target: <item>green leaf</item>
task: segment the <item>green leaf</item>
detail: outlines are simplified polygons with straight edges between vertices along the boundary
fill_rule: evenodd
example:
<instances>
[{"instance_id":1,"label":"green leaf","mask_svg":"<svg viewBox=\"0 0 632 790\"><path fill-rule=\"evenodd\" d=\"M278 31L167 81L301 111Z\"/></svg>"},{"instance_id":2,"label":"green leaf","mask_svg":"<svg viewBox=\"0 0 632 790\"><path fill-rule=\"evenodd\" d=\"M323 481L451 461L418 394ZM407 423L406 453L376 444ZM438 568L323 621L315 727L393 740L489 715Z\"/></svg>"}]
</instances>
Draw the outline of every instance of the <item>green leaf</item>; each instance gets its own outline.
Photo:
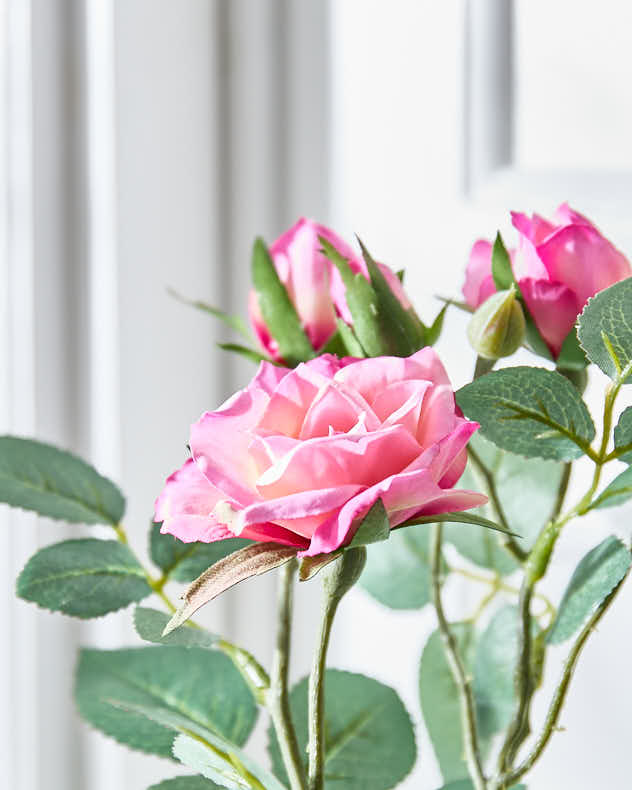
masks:
<instances>
[{"instance_id":1,"label":"green leaf","mask_svg":"<svg viewBox=\"0 0 632 790\"><path fill-rule=\"evenodd\" d=\"M573 327L563 342L561 349L556 362L558 368L569 370L582 370L590 363L580 345L577 333L576 327Z\"/></svg>"},{"instance_id":2,"label":"green leaf","mask_svg":"<svg viewBox=\"0 0 632 790\"><path fill-rule=\"evenodd\" d=\"M554 360L551 352L539 331L524 302L525 301L521 301L523 308L525 320L525 330L527 346L536 354L548 360Z\"/></svg>"},{"instance_id":3,"label":"green leaf","mask_svg":"<svg viewBox=\"0 0 632 790\"><path fill-rule=\"evenodd\" d=\"M182 776L165 780L156 785L152 785L148 790L215 790L221 786L201 776Z\"/></svg>"},{"instance_id":4,"label":"green leaf","mask_svg":"<svg viewBox=\"0 0 632 790\"><path fill-rule=\"evenodd\" d=\"M632 465L613 480L590 505L590 509L601 509L620 505L632 498Z\"/></svg>"},{"instance_id":5,"label":"green leaf","mask_svg":"<svg viewBox=\"0 0 632 790\"><path fill-rule=\"evenodd\" d=\"M467 417L480 423L483 436L502 448L523 456L557 460L571 460L583 455L595 435L595 429L589 413L576 388L559 373L538 368L520 366L494 371L461 388L456 394L458 404Z\"/></svg>"},{"instance_id":6,"label":"green leaf","mask_svg":"<svg viewBox=\"0 0 632 790\"><path fill-rule=\"evenodd\" d=\"M617 425L614 431L615 450L623 452L623 454L619 456L619 460L632 465L632 406L625 409L621 414Z\"/></svg>"},{"instance_id":7,"label":"green leaf","mask_svg":"<svg viewBox=\"0 0 632 790\"><path fill-rule=\"evenodd\" d=\"M557 644L566 641L580 628L594 610L608 595L625 575L630 567L631 557L630 552L618 538L610 536L584 556L576 568L562 599L553 627L548 636L549 643Z\"/></svg>"},{"instance_id":8,"label":"green leaf","mask_svg":"<svg viewBox=\"0 0 632 790\"><path fill-rule=\"evenodd\" d=\"M255 349L240 344L219 342L217 345L220 349L239 355L258 365L260 362L264 361L271 362L269 357Z\"/></svg>"},{"instance_id":9,"label":"green leaf","mask_svg":"<svg viewBox=\"0 0 632 790\"><path fill-rule=\"evenodd\" d=\"M173 746L173 755L185 765L199 772L228 790L251 790L254 786L251 782L244 778L227 757L197 739L185 734L176 736Z\"/></svg>"},{"instance_id":10,"label":"green leaf","mask_svg":"<svg viewBox=\"0 0 632 790\"><path fill-rule=\"evenodd\" d=\"M518 654L517 630L518 624L518 609L514 606L505 606L496 612L477 642L473 685L477 708L477 716L481 736L486 739L506 728L514 714L516 702L514 687L514 677ZM533 631L535 636L537 628L534 622Z\"/></svg>"},{"instance_id":11,"label":"green leaf","mask_svg":"<svg viewBox=\"0 0 632 790\"><path fill-rule=\"evenodd\" d=\"M276 568L294 558L297 552L297 547L282 546L272 542L255 542L222 559L209 568L188 587L181 597L183 602L164 629L163 636L184 624L197 610L234 585L253 576L260 575Z\"/></svg>"},{"instance_id":12,"label":"green leaf","mask_svg":"<svg viewBox=\"0 0 632 790\"><path fill-rule=\"evenodd\" d=\"M389 337L391 346L397 355L407 357L419 350L424 344L424 333L423 326L414 312L405 309L391 289L381 271L362 242L358 239L364 260L366 264L371 283L379 301L379 315L383 330Z\"/></svg>"},{"instance_id":13,"label":"green leaf","mask_svg":"<svg viewBox=\"0 0 632 790\"><path fill-rule=\"evenodd\" d=\"M578 331L579 341L590 361L598 365L611 379L616 380L622 377L624 384L632 382L632 278L627 278L598 293L588 301L578 320Z\"/></svg>"},{"instance_id":14,"label":"green leaf","mask_svg":"<svg viewBox=\"0 0 632 790\"><path fill-rule=\"evenodd\" d=\"M202 770L223 787L234 787L234 782L246 777L248 782L245 786L260 789L262 785L267 790L285 790L272 774L260 765L234 743L228 740L221 734L208 728L205 724L167 708L143 703L113 701L114 707L127 713L139 715L156 724L171 731L172 737L174 733L180 733L173 743L172 755L186 764L202 773ZM182 742L190 740L202 747L203 751L188 748L188 744Z\"/></svg>"},{"instance_id":15,"label":"green leaf","mask_svg":"<svg viewBox=\"0 0 632 790\"><path fill-rule=\"evenodd\" d=\"M364 546L383 541L388 540L390 533L390 524L387 512L381 499L378 499L366 514L355 533L349 545L350 548L360 546Z\"/></svg>"},{"instance_id":16,"label":"green leaf","mask_svg":"<svg viewBox=\"0 0 632 790\"><path fill-rule=\"evenodd\" d=\"M361 358L365 357L365 352L361 345L352 328L348 326L341 318L337 318L338 328L338 332L345 348L345 355Z\"/></svg>"},{"instance_id":17,"label":"green leaf","mask_svg":"<svg viewBox=\"0 0 632 790\"><path fill-rule=\"evenodd\" d=\"M153 523L150 532L150 555L153 562L171 579L181 582L191 582L217 561L252 543L252 541L239 538L230 538L210 543L184 543L169 534L160 534L161 523Z\"/></svg>"},{"instance_id":18,"label":"green leaf","mask_svg":"<svg viewBox=\"0 0 632 790\"><path fill-rule=\"evenodd\" d=\"M313 358L315 354L311 344L302 327L300 319L284 285L280 280L266 246L262 239L258 238L254 244L252 256L252 278L262 316L268 330L279 346L279 353L288 365L294 366L303 361Z\"/></svg>"},{"instance_id":19,"label":"green leaf","mask_svg":"<svg viewBox=\"0 0 632 790\"><path fill-rule=\"evenodd\" d=\"M319 237L324 255L335 265L339 272L345 288L345 298L353 320L353 331L362 347L362 354L351 354L355 356L368 356L373 357L391 354L392 350L382 330L379 299L371 284L361 273L355 274L351 268L348 261L324 237Z\"/></svg>"},{"instance_id":20,"label":"green leaf","mask_svg":"<svg viewBox=\"0 0 632 790\"><path fill-rule=\"evenodd\" d=\"M180 628L166 636L162 636L164 630L171 617L161 611L145 607L136 607L134 614L134 626L141 639L149 642L171 646L196 647L209 649L215 646L221 637L211 633L201 628Z\"/></svg>"},{"instance_id":21,"label":"green leaf","mask_svg":"<svg viewBox=\"0 0 632 790\"><path fill-rule=\"evenodd\" d=\"M40 515L73 523L119 525L125 509L125 501L120 491L112 482L98 474L94 468L74 455L50 445L33 440L9 436L0 437L0 502L39 513Z\"/></svg>"},{"instance_id":22,"label":"green leaf","mask_svg":"<svg viewBox=\"0 0 632 790\"><path fill-rule=\"evenodd\" d=\"M117 541L90 539L67 540L42 549L30 558L17 580L16 590L18 597L34 602L44 608L80 618L98 617L125 607L150 595L152 591L148 584L143 570L128 547Z\"/></svg>"},{"instance_id":23,"label":"green leaf","mask_svg":"<svg viewBox=\"0 0 632 790\"><path fill-rule=\"evenodd\" d=\"M240 316L230 314L203 301L190 299L181 295L172 288L167 288L168 293L174 298L182 303L208 313L217 318L238 333L250 340L250 336L247 326Z\"/></svg>"},{"instance_id":24,"label":"green leaf","mask_svg":"<svg viewBox=\"0 0 632 790\"><path fill-rule=\"evenodd\" d=\"M375 546L368 547L366 565L358 584L374 598L384 605L394 609L418 609L430 602L430 529L420 526L415 528L393 531L388 542Z\"/></svg>"},{"instance_id":25,"label":"green leaf","mask_svg":"<svg viewBox=\"0 0 632 790\"><path fill-rule=\"evenodd\" d=\"M507 530L500 525L486 518L477 515L472 512L464 512L450 512L435 514L427 516L416 516L408 521L393 528L393 530L398 530L422 524L437 523L452 523L467 524L485 527L485 528L500 532L507 533Z\"/></svg>"},{"instance_id":26,"label":"green leaf","mask_svg":"<svg viewBox=\"0 0 632 790\"><path fill-rule=\"evenodd\" d=\"M492 275L497 291L503 291L507 290L513 285L517 285L512 270L510 258L505 246L500 232L498 232L492 250L492 256L491 263Z\"/></svg>"},{"instance_id":27,"label":"green leaf","mask_svg":"<svg viewBox=\"0 0 632 790\"><path fill-rule=\"evenodd\" d=\"M440 633L436 629L428 639L422 654L419 677L421 706L425 724L437 758L444 781L451 782L468 776L468 770L463 757L464 745L458 690L447 662ZM474 627L469 623L454 623L451 627L458 644L460 655L468 672L472 672L476 647ZM486 750L489 744L482 738L482 751Z\"/></svg>"},{"instance_id":28,"label":"green leaf","mask_svg":"<svg viewBox=\"0 0 632 790\"><path fill-rule=\"evenodd\" d=\"M424 344L432 347L439 339L443 328L444 319L449 303L444 305L435 318L432 324L426 329L425 333Z\"/></svg>"},{"instance_id":29,"label":"green leaf","mask_svg":"<svg viewBox=\"0 0 632 790\"><path fill-rule=\"evenodd\" d=\"M326 705L325 783L326 790L341 788L345 790L386 790L395 786L407 775L414 765L416 754L415 738L410 718L401 700L393 689L369 677L328 668L325 678L325 701ZM307 677L292 688L290 700L291 710L302 754L306 755L307 735ZM283 781L287 781L274 731L269 728L269 750L275 774Z\"/></svg>"},{"instance_id":30,"label":"green leaf","mask_svg":"<svg viewBox=\"0 0 632 790\"><path fill-rule=\"evenodd\" d=\"M238 671L227 657L218 652L194 648L170 647L145 647L107 651L82 649L76 678L75 697L81 716L95 727L123 744L142 751L170 757L174 732L138 713L123 709L124 705L140 705L155 709L165 716L178 715L194 733L197 727L203 727L240 746L246 741L255 723L257 711L253 697Z\"/></svg>"},{"instance_id":31,"label":"green leaf","mask_svg":"<svg viewBox=\"0 0 632 790\"><path fill-rule=\"evenodd\" d=\"M319 350L319 354L333 354L339 357L343 357L349 354L342 335L339 328L330 336L325 345Z\"/></svg>"}]
</instances>

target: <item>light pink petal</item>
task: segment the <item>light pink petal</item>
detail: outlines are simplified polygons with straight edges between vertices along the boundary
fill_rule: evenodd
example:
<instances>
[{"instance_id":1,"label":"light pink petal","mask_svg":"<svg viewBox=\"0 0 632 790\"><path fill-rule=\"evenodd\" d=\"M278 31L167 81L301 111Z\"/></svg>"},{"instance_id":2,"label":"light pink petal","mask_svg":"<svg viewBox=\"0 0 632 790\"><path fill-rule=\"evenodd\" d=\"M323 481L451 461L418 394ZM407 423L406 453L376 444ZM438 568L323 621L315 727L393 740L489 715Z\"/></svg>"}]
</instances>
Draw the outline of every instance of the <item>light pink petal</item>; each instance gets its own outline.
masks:
<instances>
[{"instance_id":1,"label":"light pink petal","mask_svg":"<svg viewBox=\"0 0 632 790\"><path fill-rule=\"evenodd\" d=\"M258 423L259 429L294 437L299 435L307 412L312 402L322 387L328 384L331 379L319 371L317 366L302 363L293 370L287 373L271 396Z\"/></svg>"},{"instance_id":2,"label":"light pink petal","mask_svg":"<svg viewBox=\"0 0 632 790\"><path fill-rule=\"evenodd\" d=\"M580 310L589 297L632 274L632 270L628 261L619 251L594 228L583 225L569 225L559 230L538 247L537 252L549 273L549 279L562 283L577 294Z\"/></svg>"},{"instance_id":3,"label":"light pink petal","mask_svg":"<svg viewBox=\"0 0 632 790\"><path fill-rule=\"evenodd\" d=\"M539 331L555 358L558 356L564 340L574 325L582 306L574 293L565 285L544 280L536 280L528 278L520 281L520 288L529 311Z\"/></svg>"},{"instance_id":4,"label":"light pink petal","mask_svg":"<svg viewBox=\"0 0 632 790\"><path fill-rule=\"evenodd\" d=\"M322 489L351 484L371 486L379 480L403 469L419 454L420 448L413 436L402 426L395 427L364 434L344 434L304 441L280 461L265 472L257 482L257 490L266 500L312 489Z\"/></svg>"},{"instance_id":5,"label":"light pink petal","mask_svg":"<svg viewBox=\"0 0 632 790\"><path fill-rule=\"evenodd\" d=\"M349 542L360 520L380 497L389 515L389 520L392 527L404 522L416 514L428 513L433 514L475 507L486 502L487 498L482 494L452 490L446 491L440 488L433 479L429 469L420 470L393 475L356 496L344 505L338 514L322 524L314 533L309 547L302 555L310 556L333 551Z\"/></svg>"},{"instance_id":6,"label":"light pink petal","mask_svg":"<svg viewBox=\"0 0 632 790\"><path fill-rule=\"evenodd\" d=\"M287 496L256 503L239 512L237 519L238 530L262 523L273 522L294 533L310 538L316 528L334 512L362 490L363 486L353 485L344 485L329 489L311 490Z\"/></svg>"},{"instance_id":7,"label":"light pink petal","mask_svg":"<svg viewBox=\"0 0 632 790\"><path fill-rule=\"evenodd\" d=\"M303 440L317 437L328 436L331 432L345 433L349 431L361 420L368 430L375 430L380 427L380 423L371 408L361 396L336 381L330 381L322 387L313 400L305 415L299 438Z\"/></svg>"},{"instance_id":8,"label":"light pink petal","mask_svg":"<svg viewBox=\"0 0 632 790\"><path fill-rule=\"evenodd\" d=\"M312 345L317 349L324 345L336 328L336 317L330 293L329 263L320 250L319 234L326 229L309 220L302 218L270 247L270 254L281 279L285 282L289 294Z\"/></svg>"},{"instance_id":9,"label":"light pink petal","mask_svg":"<svg viewBox=\"0 0 632 790\"><path fill-rule=\"evenodd\" d=\"M268 395L272 395L279 384L286 376L290 372L287 368L262 361L259 366L257 373L254 378L253 385L261 389Z\"/></svg>"},{"instance_id":10,"label":"light pink petal","mask_svg":"<svg viewBox=\"0 0 632 790\"><path fill-rule=\"evenodd\" d=\"M465 280L462 290L465 301L471 308L475 309L483 303L495 290L491 269L492 244L486 240L478 240L472 247L466 269Z\"/></svg>"},{"instance_id":11,"label":"light pink petal","mask_svg":"<svg viewBox=\"0 0 632 790\"><path fill-rule=\"evenodd\" d=\"M417 440L424 449L429 447L440 440L453 430L456 424L456 406L452 389L450 385L441 385L430 388L425 396L417 433Z\"/></svg>"},{"instance_id":12,"label":"light pink petal","mask_svg":"<svg viewBox=\"0 0 632 790\"><path fill-rule=\"evenodd\" d=\"M257 469L258 476L262 475L269 467L278 461L301 442L297 439L280 434L279 435L269 434L265 434L261 435L257 434L253 438L249 446L248 451Z\"/></svg>"},{"instance_id":13,"label":"light pink petal","mask_svg":"<svg viewBox=\"0 0 632 790\"><path fill-rule=\"evenodd\" d=\"M407 295L399 278L387 265L377 262L377 266L386 280L387 284L405 310L411 309L412 305L407 296Z\"/></svg>"},{"instance_id":14,"label":"light pink petal","mask_svg":"<svg viewBox=\"0 0 632 790\"><path fill-rule=\"evenodd\" d=\"M519 242L512 259L512 268L516 279L519 283L525 278L530 278L540 280L546 280L550 279L548 271L541 260L534 244L526 236L521 236Z\"/></svg>"},{"instance_id":15,"label":"light pink petal","mask_svg":"<svg viewBox=\"0 0 632 790\"><path fill-rule=\"evenodd\" d=\"M252 440L252 432L260 419L269 401L263 380L269 373L268 368L263 367L246 389L239 391L215 412L206 412L199 421L191 426L190 443L192 456L207 479L227 497L242 505L248 504L254 500L256 495L253 487L258 475L257 467L247 451Z\"/></svg>"},{"instance_id":16,"label":"light pink petal","mask_svg":"<svg viewBox=\"0 0 632 790\"><path fill-rule=\"evenodd\" d=\"M335 379L343 382L353 387L371 404L383 390L391 384L402 381L411 380L421 380L441 384L450 384L447 374L437 354L432 348L426 347L407 358L391 357L382 357L357 361L348 365L336 374Z\"/></svg>"},{"instance_id":17,"label":"light pink petal","mask_svg":"<svg viewBox=\"0 0 632 790\"><path fill-rule=\"evenodd\" d=\"M223 496L201 473L192 459L188 459L185 464L168 478L164 488L155 503L155 521L162 522L161 532L172 534L185 542L203 541L208 542L232 535L226 535L226 528L219 524L213 513L216 504Z\"/></svg>"}]
</instances>

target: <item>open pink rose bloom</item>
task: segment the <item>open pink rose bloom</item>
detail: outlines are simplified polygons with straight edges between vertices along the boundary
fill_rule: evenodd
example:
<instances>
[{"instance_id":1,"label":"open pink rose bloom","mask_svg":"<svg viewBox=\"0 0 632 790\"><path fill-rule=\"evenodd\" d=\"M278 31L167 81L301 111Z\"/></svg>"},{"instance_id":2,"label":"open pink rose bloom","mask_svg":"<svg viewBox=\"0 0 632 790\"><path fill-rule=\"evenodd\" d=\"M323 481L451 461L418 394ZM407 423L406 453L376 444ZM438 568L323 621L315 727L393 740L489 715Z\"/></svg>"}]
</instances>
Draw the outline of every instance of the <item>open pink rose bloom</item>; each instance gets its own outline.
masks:
<instances>
[{"instance_id":1,"label":"open pink rose bloom","mask_svg":"<svg viewBox=\"0 0 632 790\"><path fill-rule=\"evenodd\" d=\"M530 314L554 358L559 355L562 345L589 298L611 285L632 275L631 263L599 231L588 219L573 210L565 203L557 209L553 223L535 214L531 218L522 213L512 212L512 223L519 233L518 247L510 251L512 269ZM468 306L476 308L496 291L491 271L492 244L480 239L473 246L467 268L463 294Z\"/></svg>"},{"instance_id":2,"label":"open pink rose bloom","mask_svg":"<svg viewBox=\"0 0 632 790\"><path fill-rule=\"evenodd\" d=\"M307 556L331 552L350 541L362 518L379 497L383 501L392 528L416 516L469 509L487 501L483 494L454 488L466 465L466 444L479 425L460 416L445 369L433 349L425 348L408 358L386 357L349 361L325 355L290 370L263 362L253 380L214 412L207 412L192 426L190 440L191 458L169 478L156 503L155 520L163 522L162 530L186 542L210 542L236 536L294 546Z\"/></svg>"},{"instance_id":3,"label":"open pink rose bloom","mask_svg":"<svg viewBox=\"0 0 632 790\"><path fill-rule=\"evenodd\" d=\"M361 273L368 279L367 267L362 257L357 255L349 245L330 229L305 218L301 218L269 247L269 251L279 278L285 287L301 321L303 328L315 350L321 349L337 329L336 318L340 317L349 325L353 321L345 300L345 288L337 268L321 251L322 245L319 237L324 238L347 260L354 273ZM249 298L249 309L252 326L262 348L274 359L280 361L277 343L270 335L260 310L256 293L252 291ZM385 264L377 263L390 288L407 310L411 305L398 278Z\"/></svg>"}]
</instances>

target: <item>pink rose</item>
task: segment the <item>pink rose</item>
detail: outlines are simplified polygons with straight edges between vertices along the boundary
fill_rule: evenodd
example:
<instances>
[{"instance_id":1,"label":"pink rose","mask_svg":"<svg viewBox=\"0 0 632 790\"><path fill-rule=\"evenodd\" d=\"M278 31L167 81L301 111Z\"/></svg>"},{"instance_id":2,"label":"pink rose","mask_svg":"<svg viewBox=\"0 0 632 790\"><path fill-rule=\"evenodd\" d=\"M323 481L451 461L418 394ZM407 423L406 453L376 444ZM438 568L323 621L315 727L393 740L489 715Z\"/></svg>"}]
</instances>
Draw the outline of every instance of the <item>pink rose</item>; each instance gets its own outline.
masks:
<instances>
[{"instance_id":1,"label":"pink rose","mask_svg":"<svg viewBox=\"0 0 632 790\"><path fill-rule=\"evenodd\" d=\"M337 328L336 319L338 315L348 324L352 324L352 318L345 301L345 289L337 267L322 254L319 236L329 241L348 262L355 273L361 272L368 280L368 272L364 260L355 254L351 247L331 230L308 219L300 218L297 223L274 242L268 250L280 279L284 285L301 321L303 327L314 349L318 351L325 345ZM260 310L256 293L251 291L249 299L250 319L257 337L264 350L275 360L281 361L276 341L270 335ZM386 265L378 264L389 285L405 308L409 308L410 304L396 275Z\"/></svg>"},{"instance_id":2,"label":"pink rose","mask_svg":"<svg viewBox=\"0 0 632 790\"><path fill-rule=\"evenodd\" d=\"M557 209L553 223L535 214L530 218L525 214L512 212L512 223L519 233L518 247L510 252L512 268L528 309L540 333L555 358L559 355L563 343L588 299L605 288L632 275L632 270L628 261L599 231L589 220L573 210L565 203ZM491 273L492 244L480 239L473 246L467 268L463 294L468 305L475 309L496 290Z\"/></svg>"},{"instance_id":3,"label":"pink rose","mask_svg":"<svg viewBox=\"0 0 632 790\"><path fill-rule=\"evenodd\" d=\"M307 556L331 552L350 541L363 515L381 497L393 528L414 516L469 509L486 502L486 496L454 488L466 464L466 444L479 425L460 416L448 377L435 351L426 347L409 358L384 357L344 362L328 354L289 370L263 362L252 382L214 412L207 412L192 426L190 440L192 458L170 477L156 503L155 520L163 522L162 530L186 542L210 542L236 536L294 546Z\"/></svg>"}]
</instances>

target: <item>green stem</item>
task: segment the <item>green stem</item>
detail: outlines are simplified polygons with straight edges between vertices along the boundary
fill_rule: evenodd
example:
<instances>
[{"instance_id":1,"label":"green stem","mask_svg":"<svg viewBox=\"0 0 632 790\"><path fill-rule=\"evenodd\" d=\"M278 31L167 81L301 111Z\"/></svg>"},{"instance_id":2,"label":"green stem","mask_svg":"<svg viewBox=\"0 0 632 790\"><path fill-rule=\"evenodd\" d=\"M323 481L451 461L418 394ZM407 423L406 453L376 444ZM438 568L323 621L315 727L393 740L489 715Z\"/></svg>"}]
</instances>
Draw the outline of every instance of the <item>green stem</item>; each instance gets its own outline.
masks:
<instances>
[{"instance_id":1,"label":"green stem","mask_svg":"<svg viewBox=\"0 0 632 790\"><path fill-rule=\"evenodd\" d=\"M511 531L499 497L493 473L489 470L475 450L469 444L468 449L468 456L483 479L486 487L491 505L496 515L499 524L509 533ZM513 535L499 532L498 537L502 545L513 555L516 560L522 564L528 555L515 539Z\"/></svg>"},{"instance_id":2,"label":"green stem","mask_svg":"<svg viewBox=\"0 0 632 790\"><path fill-rule=\"evenodd\" d=\"M627 576L625 576L602 602L582 629L569 654L564 664L561 679L556 689L545 720L544 726L533 747L522 763L513 770L505 774L498 783L498 787L510 787L529 771L537 761L546 747L553 733L556 729L559 718L578 659L586 642L620 590Z\"/></svg>"},{"instance_id":3,"label":"green stem","mask_svg":"<svg viewBox=\"0 0 632 790\"><path fill-rule=\"evenodd\" d=\"M266 696L266 703L269 710L290 784L291 790L306 790L306 775L291 714L288 687L288 676L290 653L292 606L294 577L298 566L295 559L281 567L279 574L279 584L277 604L278 617L277 634L271 677L271 685Z\"/></svg>"},{"instance_id":4,"label":"green stem","mask_svg":"<svg viewBox=\"0 0 632 790\"><path fill-rule=\"evenodd\" d=\"M475 790L486 790L487 786L478 740L475 703L470 681L459 653L457 643L444 612L441 594L442 523L432 524L431 543L431 584L433 601L437 614L439 628L447 660L459 693L461 716L465 741L465 752L468 768Z\"/></svg>"},{"instance_id":5,"label":"green stem","mask_svg":"<svg viewBox=\"0 0 632 790\"><path fill-rule=\"evenodd\" d=\"M345 593L350 589L360 576L366 561L366 550L364 546L347 550L336 561L325 568L321 573L323 584L323 603L321 620L308 687L308 752L309 756L308 775L308 790L324 790L325 739L324 735L325 711L325 682L326 660L331 631L337 607Z\"/></svg>"}]
</instances>

